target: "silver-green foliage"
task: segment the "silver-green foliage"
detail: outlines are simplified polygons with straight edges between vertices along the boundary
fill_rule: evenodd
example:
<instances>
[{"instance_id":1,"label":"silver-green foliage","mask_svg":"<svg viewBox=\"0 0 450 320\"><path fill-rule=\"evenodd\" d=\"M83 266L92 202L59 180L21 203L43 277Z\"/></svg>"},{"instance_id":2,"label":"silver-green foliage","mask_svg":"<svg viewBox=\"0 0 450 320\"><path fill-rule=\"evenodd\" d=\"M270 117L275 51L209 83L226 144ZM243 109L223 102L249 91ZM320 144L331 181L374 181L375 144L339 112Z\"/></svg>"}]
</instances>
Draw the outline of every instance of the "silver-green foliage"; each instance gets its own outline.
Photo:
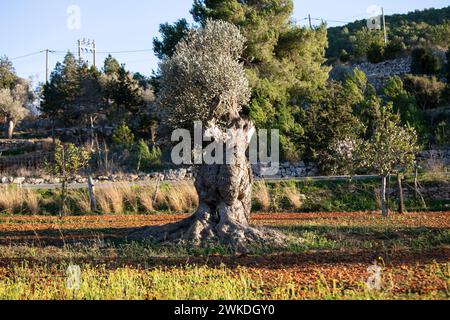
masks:
<instances>
[{"instance_id":1,"label":"silver-green foliage","mask_svg":"<svg viewBox=\"0 0 450 320\"><path fill-rule=\"evenodd\" d=\"M30 100L30 95L29 84L25 80L21 79L14 84L12 88L7 87L5 88L0 88L0 116L6 117L8 121L12 121L14 125L19 121L26 117L29 111L26 107Z\"/></svg>"},{"instance_id":2,"label":"silver-green foliage","mask_svg":"<svg viewBox=\"0 0 450 320\"><path fill-rule=\"evenodd\" d=\"M239 60L244 48L245 40L237 27L227 22L208 20L204 27L191 31L185 38L178 43L175 54L161 63L161 89L159 97L159 105L168 115L170 125L174 128L192 128L192 122L199 120L204 123L213 120L227 126L229 121L238 115L244 105L248 103L251 93L243 65Z\"/></svg>"}]
</instances>

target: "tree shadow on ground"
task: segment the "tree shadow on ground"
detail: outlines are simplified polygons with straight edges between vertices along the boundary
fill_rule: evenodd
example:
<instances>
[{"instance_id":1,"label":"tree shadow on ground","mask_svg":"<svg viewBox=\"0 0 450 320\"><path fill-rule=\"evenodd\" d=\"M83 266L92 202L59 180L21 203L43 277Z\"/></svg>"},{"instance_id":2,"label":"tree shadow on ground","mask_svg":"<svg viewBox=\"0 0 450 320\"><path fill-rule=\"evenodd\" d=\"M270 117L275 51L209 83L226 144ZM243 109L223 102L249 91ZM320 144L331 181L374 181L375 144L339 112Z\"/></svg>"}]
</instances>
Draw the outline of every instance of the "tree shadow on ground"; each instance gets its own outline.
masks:
<instances>
[{"instance_id":1,"label":"tree shadow on ground","mask_svg":"<svg viewBox=\"0 0 450 320\"><path fill-rule=\"evenodd\" d=\"M246 255L232 255L220 248L211 248L211 250L200 250L190 246L177 248L159 246L146 242L127 242L126 236L129 232L130 228L116 229L100 229L60 230L16 231L0 232L0 246L29 246L44 250L54 247L64 250L79 250L86 247L87 253L92 246L97 250L95 256L88 256L69 259L57 256L46 258L45 262L63 263L68 262L81 264L86 263L103 264L110 268L133 265L151 268L193 265L206 265L213 267L224 265L230 268L235 268L240 266L273 269L280 269L292 267L301 267L319 264L369 264L381 257L386 264L414 264L433 262L448 262L450 257L449 238L444 235L444 239L419 250L404 247L400 249L384 247L376 248L358 247L359 243L366 241L378 241L385 242L423 237L433 237L441 234L442 229L419 228L408 228L389 231L368 228L342 227L329 228L318 226L296 226L292 227L277 227L277 229L292 235L302 236L309 233L323 237L331 241L343 241L343 246L329 249L316 249L308 248L308 243L302 248L297 248L293 251L289 249L261 248L256 250L254 254ZM42 263L40 259L31 259L18 256L10 259L0 259L0 266L25 261L32 263ZM355 246L345 246L350 241L354 241Z\"/></svg>"}]
</instances>

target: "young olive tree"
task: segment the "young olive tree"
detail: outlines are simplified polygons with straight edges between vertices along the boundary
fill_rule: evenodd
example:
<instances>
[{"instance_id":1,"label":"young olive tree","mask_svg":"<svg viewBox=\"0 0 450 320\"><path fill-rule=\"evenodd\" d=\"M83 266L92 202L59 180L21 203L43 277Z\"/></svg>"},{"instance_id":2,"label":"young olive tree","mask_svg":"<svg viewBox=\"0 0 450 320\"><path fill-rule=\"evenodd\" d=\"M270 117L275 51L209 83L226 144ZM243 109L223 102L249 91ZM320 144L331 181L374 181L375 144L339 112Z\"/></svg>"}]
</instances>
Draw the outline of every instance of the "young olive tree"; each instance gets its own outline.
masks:
<instances>
[{"instance_id":1,"label":"young olive tree","mask_svg":"<svg viewBox=\"0 0 450 320\"><path fill-rule=\"evenodd\" d=\"M393 108L391 102L386 106L380 108L381 112L379 117L376 121L374 128L374 132L371 138L363 143L360 151L361 163L363 167L368 168L379 174L382 180L381 195L381 204L383 217L389 217L389 210L387 200L387 183L388 177L392 174L398 174L415 166L416 160L416 155L419 150L417 134L412 127L402 125L398 114L393 113ZM400 198L402 198L402 190L399 190L400 194Z\"/></svg>"},{"instance_id":2,"label":"young olive tree","mask_svg":"<svg viewBox=\"0 0 450 320\"><path fill-rule=\"evenodd\" d=\"M63 216L67 190L67 180L89 164L90 154L86 148L77 147L72 144L63 145L60 141L56 141L52 162L46 164L46 168L49 174L59 177L61 181L61 192L59 212L59 217L62 218Z\"/></svg>"},{"instance_id":3,"label":"young olive tree","mask_svg":"<svg viewBox=\"0 0 450 320\"><path fill-rule=\"evenodd\" d=\"M223 136L224 131L231 129L235 147L230 161L226 161L224 152L221 162L216 164L202 164L197 170L195 186L199 195L199 208L191 217L180 222L161 227L150 227L134 231L129 239L138 239L149 238L159 243L186 241L204 247L218 242L231 248L237 252L248 252L250 245L272 243L282 246L284 238L275 231L250 227L249 223L251 204L252 174L250 165L245 153L249 144L249 135L254 129L253 123L241 115L241 108L249 102L251 92L240 57L244 49L245 38L241 35L238 28L228 22L208 20L203 27L192 31L178 43L175 53L160 64L161 76L158 104L167 117L167 121L172 129L193 129L195 121L202 121L204 135L211 131L220 132L215 137Z\"/></svg>"}]
</instances>

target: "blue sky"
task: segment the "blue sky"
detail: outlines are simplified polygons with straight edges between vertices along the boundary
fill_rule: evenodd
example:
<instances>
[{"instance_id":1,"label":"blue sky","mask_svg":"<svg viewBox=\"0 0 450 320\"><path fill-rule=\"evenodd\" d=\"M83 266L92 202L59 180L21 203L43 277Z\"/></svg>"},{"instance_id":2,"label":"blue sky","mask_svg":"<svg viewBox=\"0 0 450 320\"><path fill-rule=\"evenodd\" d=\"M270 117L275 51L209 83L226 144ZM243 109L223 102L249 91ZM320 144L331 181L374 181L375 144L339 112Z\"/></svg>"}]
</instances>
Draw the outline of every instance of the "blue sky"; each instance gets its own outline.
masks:
<instances>
[{"instance_id":1,"label":"blue sky","mask_svg":"<svg viewBox=\"0 0 450 320\"><path fill-rule=\"evenodd\" d=\"M7 55L10 59L47 49L62 51L50 55L50 70L63 56L63 52L69 50L76 52L77 40L85 37L95 39L97 43L97 49L100 53L97 58L101 64L108 52L152 49L152 38L158 35L159 24L163 22L172 22L182 17L190 18L189 11L192 4L191 0L57 0L0 0L0 55ZM450 0L342 0L338 1L326 0L303 1L294 0L295 6L294 18L300 24L306 23L303 19L310 13L312 17L341 21L351 21L367 17L367 8L372 5L383 6L387 14L400 13L432 7L441 8L450 5ZM152 70L157 68L157 61L152 52L113 54L119 61L125 63L129 69L150 75ZM12 61L20 76L27 78L33 76L41 81L45 80L45 54L41 53ZM66 11L72 4L80 7L80 29L69 29L66 23L71 14ZM340 23L328 23L335 26Z\"/></svg>"}]
</instances>

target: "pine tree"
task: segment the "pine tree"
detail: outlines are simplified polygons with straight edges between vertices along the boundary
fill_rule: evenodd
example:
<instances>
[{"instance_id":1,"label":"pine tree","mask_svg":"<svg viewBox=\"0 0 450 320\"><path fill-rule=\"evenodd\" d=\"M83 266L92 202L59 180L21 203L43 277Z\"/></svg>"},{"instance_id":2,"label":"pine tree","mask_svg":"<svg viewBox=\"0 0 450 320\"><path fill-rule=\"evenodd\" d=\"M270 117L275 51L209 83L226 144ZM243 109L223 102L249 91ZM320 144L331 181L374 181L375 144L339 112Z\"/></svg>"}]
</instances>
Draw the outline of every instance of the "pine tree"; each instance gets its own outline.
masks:
<instances>
[{"instance_id":1,"label":"pine tree","mask_svg":"<svg viewBox=\"0 0 450 320\"><path fill-rule=\"evenodd\" d=\"M78 71L79 65L72 53L68 53L65 57L63 63L58 62L54 70L51 75L49 83L44 85L42 96L42 102L39 110L45 115L53 120L62 120L67 125L72 125L70 114L74 109L80 90L80 80Z\"/></svg>"},{"instance_id":2,"label":"pine tree","mask_svg":"<svg viewBox=\"0 0 450 320\"><path fill-rule=\"evenodd\" d=\"M134 144L135 138L134 134L132 132L126 124L125 122L122 122L116 129L112 138L114 144L122 148L129 148Z\"/></svg>"},{"instance_id":3,"label":"pine tree","mask_svg":"<svg viewBox=\"0 0 450 320\"><path fill-rule=\"evenodd\" d=\"M136 145L136 154L135 158L137 170L138 172L142 170L147 171L153 168L157 167L161 165L161 159L162 153L159 147L154 146L150 149L146 142L141 138Z\"/></svg>"},{"instance_id":4,"label":"pine tree","mask_svg":"<svg viewBox=\"0 0 450 320\"><path fill-rule=\"evenodd\" d=\"M42 101L40 109L42 113L54 121L61 120L65 125L69 126L73 125L77 126L86 125L90 126L93 119L97 117L102 110L104 105L103 88L101 74L96 68L87 66L87 64L77 61L72 53L68 53L62 63L58 63L51 75L49 83L44 86L42 97Z\"/></svg>"},{"instance_id":5,"label":"pine tree","mask_svg":"<svg viewBox=\"0 0 450 320\"><path fill-rule=\"evenodd\" d=\"M172 25L168 23L161 24L159 30L162 36L162 39L154 38L153 43L154 50L157 57L162 60L170 57L174 54L176 45L183 37L187 35L190 27L186 19L180 19Z\"/></svg>"},{"instance_id":6,"label":"pine tree","mask_svg":"<svg viewBox=\"0 0 450 320\"><path fill-rule=\"evenodd\" d=\"M104 62L103 72L107 75L109 75L118 74L121 67L120 63L114 58L110 55L108 55Z\"/></svg>"},{"instance_id":7,"label":"pine tree","mask_svg":"<svg viewBox=\"0 0 450 320\"><path fill-rule=\"evenodd\" d=\"M134 79L132 74L126 70L123 64L116 73L107 76L106 93L106 98L110 100L113 104L113 106L116 110L118 116L121 118L138 113L143 103L143 90L140 86L138 81Z\"/></svg>"}]
</instances>

